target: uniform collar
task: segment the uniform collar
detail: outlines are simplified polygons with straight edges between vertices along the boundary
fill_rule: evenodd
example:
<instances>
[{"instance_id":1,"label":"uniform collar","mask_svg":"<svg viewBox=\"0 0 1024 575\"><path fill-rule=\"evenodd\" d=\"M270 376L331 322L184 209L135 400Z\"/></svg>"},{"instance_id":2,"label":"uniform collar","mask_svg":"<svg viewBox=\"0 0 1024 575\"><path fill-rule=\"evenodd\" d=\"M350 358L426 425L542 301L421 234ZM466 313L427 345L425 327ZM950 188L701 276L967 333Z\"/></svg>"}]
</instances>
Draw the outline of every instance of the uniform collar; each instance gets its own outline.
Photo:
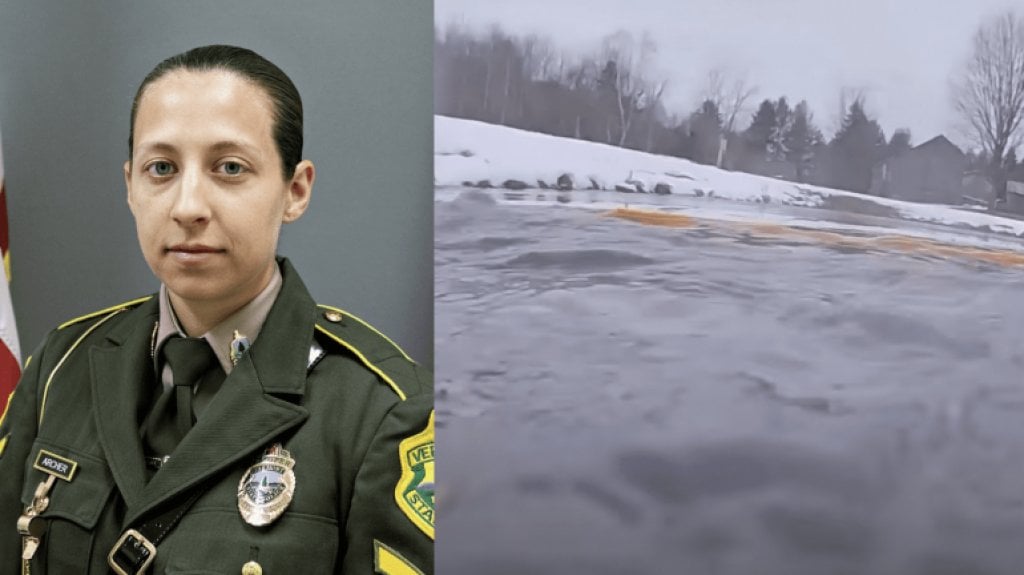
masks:
<instances>
[{"instance_id":1,"label":"uniform collar","mask_svg":"<svg viewBox=\"0 0 1024 575\"><path fill-rule=\"evenodd\" d=\"M274 273L268 285L254 298L244 306L201 336L210 344L224 372L229 375L234 367L230 357L230 347L236 330L241 335L249 339L250 343L255 342L271 309L281 290L283 283L282 276L279 266L275 265ZM159 296L159 320L154 345L154 358L160 358L159 351L165 341L174 336L187 337L174 312L166 286L161 284Z\"/></svg>"},{"instance_id":2,"label":"uniform collar","mask_svg":"<svg viewBox=\"0 0 1024 575\"><path fill-rule=\"evenodd\" d=\"M278 258L283 280L280 292L267 317L259 340L254 342L247 355L251 360L264 391L273 394L304 394L310 350L314 340L314 326L317 315L317 307L298 274L286 258Z\"/></svg>"}]
</instances>

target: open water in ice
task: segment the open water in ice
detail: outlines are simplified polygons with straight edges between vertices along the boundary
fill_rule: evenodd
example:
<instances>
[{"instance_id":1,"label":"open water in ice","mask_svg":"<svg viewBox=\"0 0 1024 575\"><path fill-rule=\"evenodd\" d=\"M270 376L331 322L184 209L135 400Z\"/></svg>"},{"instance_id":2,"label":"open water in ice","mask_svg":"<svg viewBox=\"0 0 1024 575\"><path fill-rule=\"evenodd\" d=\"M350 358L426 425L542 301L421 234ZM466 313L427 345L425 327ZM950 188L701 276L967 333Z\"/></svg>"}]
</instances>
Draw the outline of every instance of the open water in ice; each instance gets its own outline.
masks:
<instances>
[{"instance_id":1,"label":"open water in ice","mask_svg":"<svg viewBox=\"0 0 1024 575\"><path fill-rule=\"evenodd\" d=\"M1021 573L1024 557L1024 268L960 259L759 237L722 227L686 229L646 226L555 202L535 206L470 191L435 201L436 374L440 470L437 572L447 574L612 573L977 575ZM865 225L921 228L905 222L864 218ZM824 219L857 220L856 216L819 212Z\"/></svg>"}]
</instances>

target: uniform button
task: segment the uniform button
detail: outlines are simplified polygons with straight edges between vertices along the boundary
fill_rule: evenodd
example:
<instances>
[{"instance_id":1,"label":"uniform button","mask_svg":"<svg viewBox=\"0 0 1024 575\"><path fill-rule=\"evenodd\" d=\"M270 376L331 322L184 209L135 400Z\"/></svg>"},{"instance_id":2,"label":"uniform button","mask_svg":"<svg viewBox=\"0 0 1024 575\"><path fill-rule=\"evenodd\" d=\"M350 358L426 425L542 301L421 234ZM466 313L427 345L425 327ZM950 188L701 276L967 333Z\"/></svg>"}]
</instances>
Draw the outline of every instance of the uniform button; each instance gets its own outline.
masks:
<instances>
[{"instance_id":1,"label":"uniform button","mask_svg":"<svg viewBox=\"0 0 1024 575\"><path fill-rule=\"evenodd\" d=\"M342 314L335 311L325 311L323 315L325 319L333 323L341 323L343 319Z\"/></svg>"},{"instance_id":2,"label":"uniform button","mask_svg":"<svg viewBox=\"0 0 1024 575\"><path fill-rule=\"evenodd\" d=\"M244 564L241 571L242 575L262 575L263 571L260 564L254 561L250 561Z\"/></svg>"}]
</instances>

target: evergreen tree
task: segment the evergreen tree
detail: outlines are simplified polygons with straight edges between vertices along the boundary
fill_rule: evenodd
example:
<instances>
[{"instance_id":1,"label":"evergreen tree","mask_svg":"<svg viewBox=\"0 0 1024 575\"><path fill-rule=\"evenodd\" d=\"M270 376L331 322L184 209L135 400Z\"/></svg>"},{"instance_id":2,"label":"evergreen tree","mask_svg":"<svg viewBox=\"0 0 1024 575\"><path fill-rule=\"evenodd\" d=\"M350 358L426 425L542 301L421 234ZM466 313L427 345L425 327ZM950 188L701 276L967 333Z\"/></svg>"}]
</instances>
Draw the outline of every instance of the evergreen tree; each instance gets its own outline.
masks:
<instances>
[{"instance_id":1,"label":"evergreen tree","mask_svg":"<svg viewBox=\"0 0 1024 575\"><path fill-rule=\"evenodd\" d=\"M978 157L976 151L973 149L969 149L965 152L966 162L966 167L967 171L973 171L977 169L978 161Z\"/></svg>"},{"instance_id":2,"label":"evergreen tree","mask_svg":"<svg viewBox=\"0 0 1024 575\"><path fill-rule=\"evenodd\" d=\"M840 129L836 134L830 145L833 151L832 185L839 188L864 193L869 191L872 179L872 170L876 163L884 158L886 143L883 131L876 121L869 118L866 114L861 100L857 99L852 103Z\"/></svg>"},{"instance_id":3,"label":"evergreen tree","mask_svg":"<svg viewBox=\"0 0 1024 575\"><path fill-rule=\"evenodd\" d=\"M777 130L776 109L771 99L765 99L760 105L753 117L750 126L744 131L742 139L743 145L743 150L740 168L749 171L755 171L767 160L770 150L772 139Z\"/></svg>"},{"instance_id":4,"label":"evergreen tree","mask_svg":"<svg viewBox=\"0 0 1024 575\"><path fill-rule=\"evenodd\" d=\"M1004 160L1004 165L1007 173L1011 172L1018 166L1017 151L1016 147L1014 147L1009 149L1005 155Z\"/></svg>"},{"instance_id":5,"label":"evergreen tree","mask_svg":"<svg viewBox=\"0 0 1024 575\"><path fill-rule=\"evenodd\" d=\"M784 96L775 101L765 98L754 115L750 125L743 135L744 156L743 168L749 171L761 172L772 162L789 161L787 137L795 119L795 112L790 107Z\"/></svg>"},{"instance_id":6,"label":"evergreen tree","mask_svg":"<svg viewBox=\"0 0 1024 575\"><path fill-rule=\"evenodd\" d=\"M769 139L768 150L769 159L782 161L786 159L785 133L790 129L793 121L793 113L784 97L780 97L774 105L775 124Z\"/></svg>"},{"instance_id":7,"label":"evergreen tree","mask_svg":"<svg viewBox=\"0 0 1024 575\"><path fill-rule=\"evenodd\" d=\"M720 112L715 102L709 99L704 101L699 110L690 117L690 145L691 159L699 163L715 165L717 161L722 138L722 122Z\"/></svg>"},{"instance_id":8,"label":"evergreen tree","mask_svg":"<svg viewBox=\"0 0 1024 575\"><path fill-rule=\"evenodd\" d=\"M684 158L693 159L694 155L692 147L692 141L689 120L683 119L671 128L670 133L670 154Z\"/></svg>"},{"instance_id":9,"label":"evergreen tree","mask_svg":"<svg viewBox=\"0 0 1024 575\"><path fill-rule=\"evenodd\" d=\"M813 169L815 148L823 143L823 137L819 129L815 126L806 101L800 101L794 110L789 128L783 133L783 141L786 152L785 159L794 165L797 181L805 182L809 180L810 174Z\"/></svg>"},{"instance_id":10,"label":"evergreen tree","mask_svg":"<svg viewBox=\"0 0 1024 575\"><path fill-rule=\"evenodd\" d=\"M908 151L912 148L912 139L910 130L906 128L902 128L896 130L893 134L888 144L886 157L897 157Z\"/></svg>"}]
</instances>

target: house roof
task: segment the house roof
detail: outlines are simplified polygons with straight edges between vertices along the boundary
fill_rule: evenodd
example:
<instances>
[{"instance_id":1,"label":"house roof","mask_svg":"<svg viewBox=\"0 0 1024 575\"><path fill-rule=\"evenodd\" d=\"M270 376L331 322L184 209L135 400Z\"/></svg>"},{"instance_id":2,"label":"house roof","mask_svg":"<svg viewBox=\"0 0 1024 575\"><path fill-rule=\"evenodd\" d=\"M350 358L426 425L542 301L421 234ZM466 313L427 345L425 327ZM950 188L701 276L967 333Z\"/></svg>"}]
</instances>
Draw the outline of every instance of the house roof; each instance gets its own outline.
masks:
<instances>
[{"instance_id":1,"label":"house roof","mask_svg":"<svg viewBox=\"0 0 1024 575\"><path fill-rule=\"evenodd\" d=\"M913 148L914 151L921 151L934 149L938 150L944 148L952 150L962 157L966 157L960 148L958 147L943 135L939 135Z\"/></svg>"}]
</instances>

